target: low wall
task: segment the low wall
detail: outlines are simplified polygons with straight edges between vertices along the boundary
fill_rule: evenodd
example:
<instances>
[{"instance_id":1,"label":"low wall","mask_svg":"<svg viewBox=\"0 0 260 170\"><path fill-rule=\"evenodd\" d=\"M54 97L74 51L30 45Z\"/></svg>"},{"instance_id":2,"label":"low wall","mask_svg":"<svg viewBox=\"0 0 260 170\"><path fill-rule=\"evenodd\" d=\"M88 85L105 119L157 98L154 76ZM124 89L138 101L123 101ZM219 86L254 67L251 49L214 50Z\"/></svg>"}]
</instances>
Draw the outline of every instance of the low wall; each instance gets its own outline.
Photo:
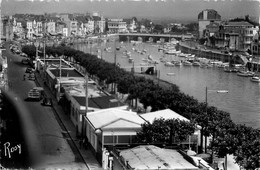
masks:
<instances>
[{"instance_id":1,"label":"low wall","mask_svg":"<svg viewBox=\"0 0 260 170\"><path fill-rule=\"evenodd\" d=\"M224 62L229 62L230 58L230 55L229 54L225 54L220 52L207 50L203 49L196 49L195 47L191 47L182 43L180 44L179 45L179 49L184 53L189 53L194 54L199 57L215 60L218 60Z\"/></svg>"}]
</instances>

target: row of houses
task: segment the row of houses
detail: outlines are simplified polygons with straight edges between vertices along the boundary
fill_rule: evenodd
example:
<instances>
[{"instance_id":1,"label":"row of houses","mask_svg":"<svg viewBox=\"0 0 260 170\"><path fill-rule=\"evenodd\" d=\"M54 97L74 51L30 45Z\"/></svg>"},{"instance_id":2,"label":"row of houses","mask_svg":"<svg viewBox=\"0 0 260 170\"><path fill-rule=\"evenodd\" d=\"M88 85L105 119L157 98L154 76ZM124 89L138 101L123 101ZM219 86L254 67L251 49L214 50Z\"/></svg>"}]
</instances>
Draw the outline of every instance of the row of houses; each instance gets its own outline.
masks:
<instances>
[{"instance_id":1,"label":"row of houses","mask_svg":"<svg viewBox=\"0 0 260 170\"><path fill-rule=\"evenodd\" d=\"M234 51L241 50L245 51L247 50L251 50L256 51L252 44L256 38L256 36L258 40L257 34L259 31L259 26L253 25L252 22L249 22L249 16L246 16L245 19L240 19L228 21L222 20L220 14L219 16L218 12L212 9L208 9L201 11L198 16L199 30L199 38L206 38L207 40L204 45L212 46L216 46L222 48L227 48Z\"/></svg>"},{"instance_id":2,"label":"row of houses","mask_svg":"<svg viewBox=\"0 0 260 170\"><path fill-rule=\"evenodd\" d=\"M77 133L80 138L84 138L89 143L89 147L93 152L104 169L112 168L117 169L152 169L160 167L164 169L172 169L176 168L183 169L199 169L197 164L187 160L183 154L176 150L167 149L152 145L141 146L135 142L136 135L141 129L141 125L146 122L152 123L156 119L162 118L167 119L178 119L188 121L188 119L169 109L162 110L148 113L141 114L131 111L128 105L121 102L114 96L100 88L95 78L90 78L77 70L77 66L73 65L69 62L62 59L38 59L36 63L36 69L39 71L47 85L56 96L65 113L69 116L76 128ZM186 140L180 144L196 151L200 143L200 126L197 126L196 130L193 135L189 136ZM146 160L144 153L149 154L151 159ZM166 159L166 154L175 156ZM205 162L202 166L208 166ZM138 163L135 159L139 159ZM153 159L157 159L155 163Z\"/></svg>"},{"instance_id":3,"label":"row of houses","mask_svg":"<svg viewBox=\"0 0 260 170\"><path fill-rule=\"evenodd\" d=\"M12 31L16 37L32 39L34 36L32 35L41 35L44 33L59 34L65 37L72 36L72 35L83 36L83 37L92 34L101 34L107 32L112 33L116 33L123 32L121 33L130 32L134 32L137 26L134 19L107 19L97 13L93 13L92 15L74 14L56 14L55 16L51 15L33 15L27 16L27 14L16 14L10 18L10 24L12 28Z\"/></svg>"}]
</instances>

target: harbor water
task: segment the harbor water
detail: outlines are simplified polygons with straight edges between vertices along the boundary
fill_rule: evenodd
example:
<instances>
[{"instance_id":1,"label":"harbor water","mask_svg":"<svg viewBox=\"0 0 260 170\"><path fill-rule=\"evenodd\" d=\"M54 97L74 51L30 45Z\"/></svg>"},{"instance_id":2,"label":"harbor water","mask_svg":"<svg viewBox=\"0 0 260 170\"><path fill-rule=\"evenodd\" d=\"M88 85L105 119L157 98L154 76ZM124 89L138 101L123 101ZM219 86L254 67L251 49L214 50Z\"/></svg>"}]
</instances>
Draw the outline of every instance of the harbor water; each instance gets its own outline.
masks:
<instances>
[{"instance_id":1,"label":"harbor water","mask_svg":"<svg viewBox=\"0 0 260 170\"><path fill-rule=\"evenodd\" d=\"M146 64L148 56L159 63L155 65L156 69L161 73L156 76L160 79L178 85L181 91L197 99L201 102L205 102L206 94L206 86L208 95L207 101L209 105L217 107L219 109L230 113L232 120L236 123L243 124L255 128L260 128L260 83L251 82L249 77L241 77L234 73L228 73L223 71L223 68L217 67L211 67L205 68L193 66L167 66L162 62L160 62L160 58L163 57L168 61L177 60L184 60L184 58L173 55L168 55L158 50L160 45L155 43L141 43L135 44L128 42L104 42L100 43L94 43L90 44L86 43L76 44L72 45L75 49L94 54L98 56L106 61L119 64L121 68L123 68L129 71L134 67L136 71ZM216 90L227 90L229 93L216 93ZM131 52L131 56L127 56L125 53L126 50ZM139 52L144 50L145 48L146 53L142 54ZM129 62L129 58L131 58L133 62ZM116 49L116 47L121 47L120 49Z\"/></svg>"}]
</instances>

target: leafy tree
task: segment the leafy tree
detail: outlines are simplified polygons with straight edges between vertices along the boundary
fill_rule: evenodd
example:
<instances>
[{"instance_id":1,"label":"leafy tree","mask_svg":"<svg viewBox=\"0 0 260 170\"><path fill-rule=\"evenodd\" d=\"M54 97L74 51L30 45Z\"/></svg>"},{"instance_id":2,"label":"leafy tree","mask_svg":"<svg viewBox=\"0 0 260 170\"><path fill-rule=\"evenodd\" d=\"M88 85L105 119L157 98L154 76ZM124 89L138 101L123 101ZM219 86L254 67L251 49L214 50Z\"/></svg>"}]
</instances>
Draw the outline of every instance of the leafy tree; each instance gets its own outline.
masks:
<instances>
[{"instance_id":1,"label":"leafy tree","mask_svg":"<svg viewBox=\"0 0 260 170\"><path fill-rule=\"evenodd\" d=\"M212 46L213 48L215 46L216 40L216 39L214 35L209 37L210 43Z\"/></svg>"},{"instance_id":2,"label":"leafy tree","mask_svg":"<svg viewBox=\"0 0 260 170\"><path fill-rule=\"evenodd\" d=\"M118 92L119 92L123 94L127 94L129 93L129 89L130 85L134 84L135 82L136 84L134 77L134 75L129 73L122 75L119 79L117 87L118 88Z\"/></svg>"},{"instance_id":3,"label":"leafy tree","mask_svg":"<svg viewBox=\"0 0 260 170\"><path fill-rule=\"evenodd\" d=\"M186 27L188 32L194 32L198 31L198 23L188 23L190 24L186 24L185 27Z\"/></svg>"},{"instance_id":4,"label":"leafy tree","mask_svg":"<svg viewBox=\"0 0 260 170\"><path fill-rule=\"evenodd\" d=\"M205 43L207 40L207 38L200 38L199 40L199 44L205 44Z\"/></svg>"},{"instance_id":5,"label":"leafy tree","mask_svg":"<svg viewBox=\"0 0 260 170\"><path fill-rule=\"evenodd\" d=\"M151 28L152 24L153 25L151 20L147 19L141 19L140 24L145 26L147 28Z\"/></svg>"},{"instance_id":6,"label":"leafy tree","mask_svg":"<svg viewBox=\"0 0 260 170\"><path fill-rule=\"evenodd\" d=\"M159 33L163 33L163 31L164 27L162 25L156 24L154 27L153 32Z\"/></svg>"},{"instance_id":7,"label":"leafy tree","mask_svg":"<svg viewBox=\"0 0 260 170\"><path fill-rule=\"evenodd\" d=\"M141 131L137 133L137 141L142 143L157 144L167 144L167 143L171 145L173 141L177 143L179 143L187 139L188 136L194 133L195 129L195 124L177 119L168 119L166 120L162 118L158 119L154 119L153 123L146 123L142 124L142 129Z\"/></svg>"},{"instance_id":8,"label":"leafy tree","mask_svg":"<svg viewBox=\"0 0 260 170\"><path fill-rule=\"evenodd\" d=\"M259 146L260 142L260 131L244 125L238 125L232 124L230 127L226 128L222 128L222 129L216 137L215 141L214 142L214 149L216 153L219 157L223 157L227 154L233 154L235 157L236 162L242 167L249 170L255 170L255 169L260 167L259 156L260 158L260 150Z\"/></svg>"},{"instance_id":9,"label":"leafy tree","mask_svg":"<svg viewBox=\"0 0 260 170\"><path fill-rule=\"evenodd\" d=\"M23 46L22 48L22 52L26 53L29 58L34 59L36 55L36 47L32 45L28 46Z\"/></svg>"},{"instance_id":10,"label":"leafy tree","mask_svg":"<svg viewBox=\"0 0 260 170\"><path fill-rule=\"evenodd\" d=\"M138 142L143 143L155 144L156 143L168 143L169 139L170 128L168 126L163 118L159 119L155 119L153 123L145 123L141 125L141 131L137 133L137 138L136 138Z\"/></svg>"}]
</instances>

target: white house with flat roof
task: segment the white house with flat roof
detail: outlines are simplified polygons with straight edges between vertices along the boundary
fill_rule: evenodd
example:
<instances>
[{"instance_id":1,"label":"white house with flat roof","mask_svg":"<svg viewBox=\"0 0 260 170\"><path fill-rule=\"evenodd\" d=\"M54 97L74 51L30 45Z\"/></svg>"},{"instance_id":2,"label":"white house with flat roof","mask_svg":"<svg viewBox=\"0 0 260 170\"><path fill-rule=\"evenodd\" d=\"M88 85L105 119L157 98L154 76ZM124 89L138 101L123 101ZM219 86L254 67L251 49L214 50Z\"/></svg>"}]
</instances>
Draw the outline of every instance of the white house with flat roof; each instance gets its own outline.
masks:
<instances>
[{"instance_id":1,"label":"white house with flat roof","mask_svg":"<svg viewBox=\"0 0 260 170\"><path fill-rule=\"evenodd\" d=\"M86 127L86 136L88 141L91 146L91 148L96 155L98 161L102 163L105 159L103 153L106 148L112 147L116 145L119 146L119 145L126 146L133 142L137 134L137 132L141 130L141 126L145 121L135 112L117 109L115 108L111 108L107 109L103 109L98 111L88 113L85 117Z\"/></svg>"}]
</instances>

